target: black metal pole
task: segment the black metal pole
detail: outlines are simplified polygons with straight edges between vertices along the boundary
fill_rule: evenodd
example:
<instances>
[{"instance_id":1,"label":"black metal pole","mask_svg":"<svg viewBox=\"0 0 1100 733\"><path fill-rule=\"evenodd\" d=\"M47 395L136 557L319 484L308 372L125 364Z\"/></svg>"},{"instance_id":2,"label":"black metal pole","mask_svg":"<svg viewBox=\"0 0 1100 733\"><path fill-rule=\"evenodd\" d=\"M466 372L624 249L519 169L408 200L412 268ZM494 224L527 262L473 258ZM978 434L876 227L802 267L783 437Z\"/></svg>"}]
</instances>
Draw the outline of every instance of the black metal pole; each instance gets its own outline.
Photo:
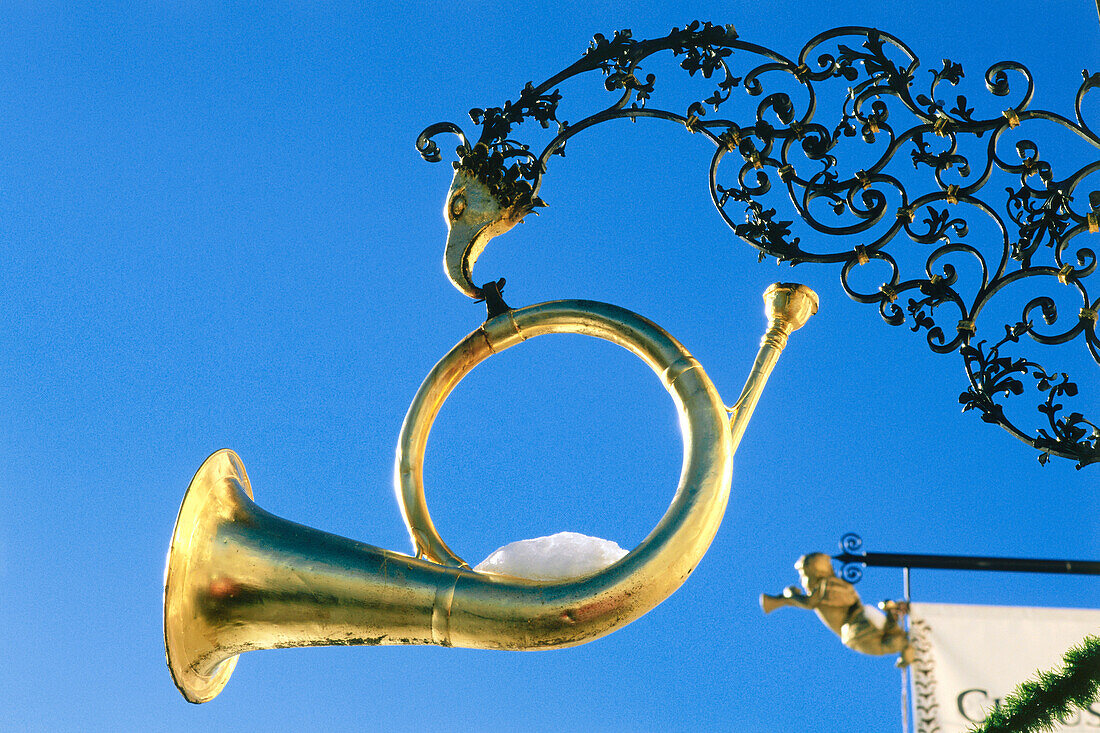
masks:
<instances>
[{"instance_id":1,"label":"black metal pole","mask_svg":"<svg viewBox=\"0 0 1100 733\"><path fill-rule=\"evenodd\" d=\"M945 555L860 552L862 541L858 535L848 533L840 542L842 553L832 557L844 564L843 575L850 580L857 579L862 575L861 566L963 570L1001 571L1014 572L1095 575L1100 575L1100 561L1067 560Z\"/></svg>"},{"instance_id":2,"label":"black metal pole","mask_svg":"<svg viewBox=\"0 0 1100 733\"><path fill-rule=\"evenodd\" d=\"M1059 560L966 556L932 555L885 553L866 553L857 555L844 553L833 557L844 563L859 563L869 566L961 570L973 570L1100 575L1100 562L1094 561Z\"/></svg>"}]
</instances>

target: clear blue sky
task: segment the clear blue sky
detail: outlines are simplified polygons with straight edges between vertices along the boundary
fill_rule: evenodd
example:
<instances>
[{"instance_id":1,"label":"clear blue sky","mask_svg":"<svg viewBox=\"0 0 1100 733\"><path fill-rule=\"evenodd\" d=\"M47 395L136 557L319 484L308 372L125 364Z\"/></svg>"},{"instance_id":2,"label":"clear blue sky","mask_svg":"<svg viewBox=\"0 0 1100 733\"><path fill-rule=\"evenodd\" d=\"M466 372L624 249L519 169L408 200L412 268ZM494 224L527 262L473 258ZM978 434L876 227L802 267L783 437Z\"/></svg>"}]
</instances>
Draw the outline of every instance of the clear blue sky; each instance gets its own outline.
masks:
<instances>
[{"instance_id":1,"label":"clear blue sky","mask_svg":"<svg viewBox=\"0 0 1100 733\"><path fill-rule=\"evenodd\" d=\"M874 309L847 300L833 267L764 264L722 224L706 193L707 143L664 123L621 125L609 135L575 139L542 188L550 207L492 245L476 269L482 279L506 275L512 306L577 296L621 304L662 324L699 358L728 403L737 396L764 327L759 294L774 280L802 279L821 294L821 313L791 340L736 457L732 500L713 547L683 588L643 619L595 643L558 652L512 653L413 647L311 649L248 653L220 698L200 707L183 702L164 665L161 630L163 563L178 505L194 471L212 450L231 446L245 461L260 506L295 521L394 550L410 549L391 486L393 452L404 411L430 366L484 316L442 276L443 206L451 169L422 162L412 143L427 124L451 119L472 132L466 110L498 104L576 60L594 33L632 27L635 37L655 37L694 18L735 24L742 37L794 56L808 38L835 25L872 25L896 33L933 69L945 56L964 64L967 94L987 100L980 74L994 61L1015 58L1033 70L1039 86L1035 106L1069 114L1082 67L1100 71L1100 26L1092 0L1025 2L804 3L784 0L768 3L410 3L248 8L159 3L152 7L19 3L0 9L0 655L1 728L38 730L345 729L382 730L898 730L900 678L890 662L849 653L810 615L789 609L764 618L756 597L794 582L793 560L857 530L870 550L1097 559L1100 513L1096 466L1077 472L1067 460L1040 467L1032 451L957 406L965 381L958 355L936 356L909 329L887 327ZM449 545L474 564L505 542L571 529L633 545L649 532L672 497L682 453L671 404L645 366L609 345L562 337L528 343L480 366L445 405L429 446L427 479L433 515ZM1095 579L916 572L914 600L1095 607L1100 587ZM900 573L870 569L858 588L869 603L901 594ZM1095 379L1095 367L1077 360L1080 382Z\"/></svg>"}]
</instances>

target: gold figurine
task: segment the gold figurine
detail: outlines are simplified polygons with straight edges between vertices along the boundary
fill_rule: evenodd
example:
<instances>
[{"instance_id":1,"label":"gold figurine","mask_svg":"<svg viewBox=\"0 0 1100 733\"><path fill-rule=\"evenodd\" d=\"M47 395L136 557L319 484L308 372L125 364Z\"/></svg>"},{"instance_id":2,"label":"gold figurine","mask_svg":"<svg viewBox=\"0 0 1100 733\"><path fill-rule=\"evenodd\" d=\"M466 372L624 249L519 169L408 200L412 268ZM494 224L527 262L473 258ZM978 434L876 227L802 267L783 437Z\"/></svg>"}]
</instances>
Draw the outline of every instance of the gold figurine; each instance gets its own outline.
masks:
<instances>
[{"instance_id":1,"label":"gold figurine","mask_svg":"<svg viewBox=\"0 0 1100 733\"><path fill-rule=\"evenodd\" d=\"M814 610L826 626L840 637L843 644L856 651L870 655L898 654L897 666L904 667L912 663L915 654L909 644L907 633L901 624L901 618L908 613L908 603L903 601L885 601L878 606L885 614L884 622L877 624L867 615L867 610L851 583L836 576L830 557L823 553L811 553L800 558L794 566L801 576L802 588L790 586L779 595L760 594L762 610L767 614L783 605Z\"/></svg>"}]
</instances>

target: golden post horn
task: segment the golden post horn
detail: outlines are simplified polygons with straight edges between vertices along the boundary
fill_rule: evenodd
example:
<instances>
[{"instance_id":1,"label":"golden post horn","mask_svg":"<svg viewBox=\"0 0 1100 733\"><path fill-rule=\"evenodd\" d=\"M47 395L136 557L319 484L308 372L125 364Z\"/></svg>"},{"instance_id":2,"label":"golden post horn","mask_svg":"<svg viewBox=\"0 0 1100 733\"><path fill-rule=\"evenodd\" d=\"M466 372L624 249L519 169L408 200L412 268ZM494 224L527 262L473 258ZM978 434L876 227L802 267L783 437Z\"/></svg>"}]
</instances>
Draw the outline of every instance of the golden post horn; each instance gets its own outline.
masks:
<instances>
[{"instance_id":1,"label":"golden post horn","mask_svg":"<svg viewBox=\"0 0 1100 733\"><path fill-rule=\"evenodd\" d=\"M571 646L598 638L642 616L679 588L700 560L718 529L729 495L733 450L787 336L799 324L790 289L777 293L766 294L771 324L731 422L713 385L696 360L660 327L633 313L611 305L586 301L560 301L509 311L488 320L447 354L428 375L415 397L402 426L394 472L398 496L418 557L385 550L281 519L257 507L242 463L231 450L218 451L203 463L184 496L170 546L165 576L164 627L167 662L175 683L187 700L198 703L213 699L227 683L241 651L326 645L425 644L493 649L527 650ZM427 511L422 476L423 459L431 424L453 387L482 360L525 339L548 333L584 333L616 343L638 355L659 375L676 403L683 432L684 460L679 485L668 511L641 544L613 565L582 578L542 581L472 571L439 537Z\"/></svg>"}]
</instances>

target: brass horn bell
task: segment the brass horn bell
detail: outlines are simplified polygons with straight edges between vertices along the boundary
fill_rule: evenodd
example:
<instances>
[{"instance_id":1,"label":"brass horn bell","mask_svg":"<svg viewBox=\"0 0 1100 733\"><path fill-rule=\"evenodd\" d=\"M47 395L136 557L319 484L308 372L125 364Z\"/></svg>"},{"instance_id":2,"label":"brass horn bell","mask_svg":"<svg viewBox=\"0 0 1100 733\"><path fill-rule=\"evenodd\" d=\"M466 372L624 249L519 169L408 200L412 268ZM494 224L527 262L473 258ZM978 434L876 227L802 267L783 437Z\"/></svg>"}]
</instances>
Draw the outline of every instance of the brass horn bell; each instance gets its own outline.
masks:
<instances>
[{"instance_id":1,"label":"brass horn bell","mask_svg":"<svg viewBox=\"0 0 1100 733\"><path fill-rule=\"evenodd\" d=\"M718 528L729 496L733 451L788 334L816 311L816 296L805 286L774 285L764 294L771 323L740 399L729 412L698 362L664 330L638 315L612 305L577 300L546 303L506 312L490 319L451 350L432 370L415 396L401 430L395 468L397 496L416 549L416 557L379 548L284 520L256 506L243 464L233 451L219 450L203 463L189 486L179 512L167 560L164 603L164 629L167 660L174 682L186 699L197 704L214 698L229 680L240 652L261 649L326 645L428 644L493 649L531 650L575 645L600 637L642 616L678 588L703 556ZM461 378L487 357L529 338L551 333L582 333L617 343L637 355L658 374L676 403L683 432L684 458L678 489L666 514L641 544L613 565L583 577L555 582L472 571L439 537L426 508L422 472L427 436L440 407Z\"/></svg>"}]
</instances>

